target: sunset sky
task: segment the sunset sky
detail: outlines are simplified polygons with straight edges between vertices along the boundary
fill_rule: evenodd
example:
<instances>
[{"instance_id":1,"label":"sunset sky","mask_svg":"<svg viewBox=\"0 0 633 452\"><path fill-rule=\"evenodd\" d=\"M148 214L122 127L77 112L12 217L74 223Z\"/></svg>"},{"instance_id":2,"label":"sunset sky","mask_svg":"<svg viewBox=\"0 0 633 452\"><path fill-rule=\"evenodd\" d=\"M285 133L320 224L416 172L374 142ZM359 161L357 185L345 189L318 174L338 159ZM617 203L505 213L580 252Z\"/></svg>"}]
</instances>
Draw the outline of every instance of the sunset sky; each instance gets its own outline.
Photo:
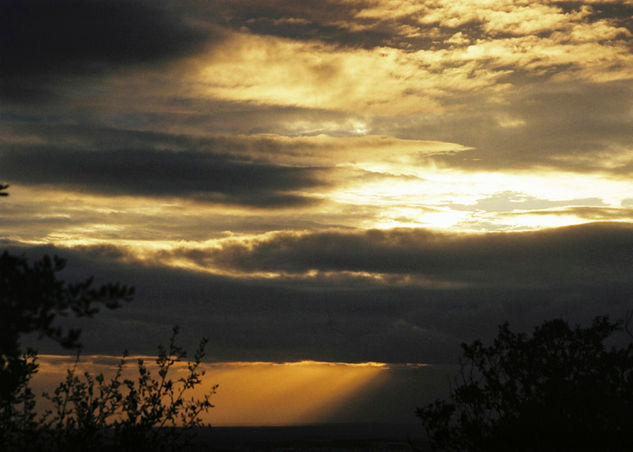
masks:
<instances>
[{"instance_id":1,"label":"sunset sky","mask_svg":"<svg viewBox=\"0 0 633 452\"><path fill-rule=\"evenodd\" d=\"M204 335L209 338L208 353L222 388L236 381L251 389L256 381L286 381L296 395L309 390L322 403L312 411L292 412L274 419L225 413L224 424L272 423L287 424L329 420L327 398L336 393L338 405L364 389L427 397L440 379L438 369L456 362L461 342L491 337L503 320L520 331L557 316L581 323L600 313L622 318L633 302L633 1L421 0L208 0L8 0L0 2L0 182L10 183L10 197L0 200L0 239L4 248L32 258L55 253L70 260L63 276L70 280L95 275L98 282L119 281L137 287L133 303L81 323L86 350L95 356L116 355L126 348L133 354L151 354L177 323L188 346ZM288 396L282 389L261 402L262 408ZM336 390L316 390L313 381L339 383ZM402 412L414 422L415 401ZM40 343L43 352L61 353L50 344ZM62 361L51 354L50 368Z\"/></svg>"}]
</instances>

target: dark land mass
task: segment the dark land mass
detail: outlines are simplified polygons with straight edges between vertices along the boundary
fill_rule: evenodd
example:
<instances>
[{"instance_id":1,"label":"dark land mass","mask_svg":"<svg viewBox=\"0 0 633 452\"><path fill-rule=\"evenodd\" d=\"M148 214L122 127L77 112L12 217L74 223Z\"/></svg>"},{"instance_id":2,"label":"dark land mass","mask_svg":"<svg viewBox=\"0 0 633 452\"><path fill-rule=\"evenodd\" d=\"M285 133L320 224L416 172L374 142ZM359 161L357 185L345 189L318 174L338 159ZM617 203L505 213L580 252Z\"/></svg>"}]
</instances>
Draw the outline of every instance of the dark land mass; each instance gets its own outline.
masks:
<instances>
[{"instance_id":1,"label":"dark land mass","mask_svg":"<svg viewBox=\"0 0 633 452\"><path fill-rule=\"evenodd\" d=\"M215 427L210 430L200 430L197 437L202 450L228 451L410 451L415 450L426 451L430 450L422 426L418 424L325 424L318 425L283 427Z\"/></svg>"}]
</instances>

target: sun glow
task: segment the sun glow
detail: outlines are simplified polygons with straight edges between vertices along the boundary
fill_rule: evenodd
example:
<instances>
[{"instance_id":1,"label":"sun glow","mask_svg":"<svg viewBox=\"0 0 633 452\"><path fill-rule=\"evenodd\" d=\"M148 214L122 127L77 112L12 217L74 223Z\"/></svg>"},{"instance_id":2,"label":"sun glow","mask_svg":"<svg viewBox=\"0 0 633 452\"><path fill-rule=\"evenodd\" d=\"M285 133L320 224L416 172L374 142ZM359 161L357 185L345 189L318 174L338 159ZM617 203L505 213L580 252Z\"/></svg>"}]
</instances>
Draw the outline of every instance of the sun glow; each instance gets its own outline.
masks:
<instances>
[{"instance_id":1,"label":"sun glow","mask_svg":"<svg viewBox=\"0 0 633 452\"><path fill-rule=\"evenodd\" d=\"M263 362L239 362L207 363L202 366L206 374L196 396L201 396L212 386L218 383L219 389L211 400L215 407L206 414L205 420L215 426L258 426L297 425L324 422L351 398L376 391L386 381L389 365L375 362L359 363L300 361L283 363ZM40 368L34 382L36 392L51 391L63 378L67 369L72 367L73 357L57 355L39 355ZM118 357L96 355L83 357L77 370L108 375L114 372ZM136 369L132 363L139 358L143 358L151 371L155 371L153 362L154 356L130 356L123 377L132 377ZM186 370L185 365L174 368L175 375Z\"/></svg>"},{"instance_id":2,"label":"sun glow","mask_svg":"<svg viewBox=\"0 0 633 452\"><path fill-rule=\"evenodd\" d=\"M589 220L576 213L563 211L546 214L542 210L556 206L561 208L579 206L587 206L599 208L620 208L628 193L632 193L633 185L630 181L594 174L571 174L548 171L503 173L493 172L468 172L421 166L410 168L407 174L398 173L400 166L386 163L382 167L368 166L375 176L369 180L352 181L336 188L327 196L342 206L365 206L374 210L374 216L363 223L363 227L389 228L394 227L424 227L462 231L534 229L585 223ZM630 214L622 210L623 219Z\"/></svg>"},{"instance_id":3,"label":"sun glow","mask_svg":"<svg viewBox=\"0 0 633 452\"><path fill-rule=\"evenodd\" d=\"M191 202L176 203L171 200L150 200L143 198L119 197L114 201L108 197L60 190L48 198L46 212L34 210L33 205L41 205L43 195L38 191L17 186L4 204L26 221L13 229L10 223L5 228L5 236L24 245L53 245L62 247L91 249L101 255L108 252L108 246L114 247L108 257L123 261L154 263L191 270L235 276L244 276L214 265L211 260L182 258L174 250L201 252L223 246L227 241L246 241L285 229L304 230L327 227L376 228L385 229L399 227L428 228L461 232L526 230L580 224L596 220L625 221L631 218L629 193L633 193L633 182L596 173L566 173L554 171L472 172L439 167L424 160L424 156L458 147L451 143L393 140L378 137L366 136L346 139L349 148L339 156L335 170L342 172L331 183L313 193L320 201L317 209L306 207L300 217L272 211L256 213L261 226L250 226L254 214L244 208ZM335 152L329 137L301 138L307 144L316 144L321 150L308 157L316 164ZM263 278L284 277L278 273L257 275Z\"/></svg>"}]
</instances>

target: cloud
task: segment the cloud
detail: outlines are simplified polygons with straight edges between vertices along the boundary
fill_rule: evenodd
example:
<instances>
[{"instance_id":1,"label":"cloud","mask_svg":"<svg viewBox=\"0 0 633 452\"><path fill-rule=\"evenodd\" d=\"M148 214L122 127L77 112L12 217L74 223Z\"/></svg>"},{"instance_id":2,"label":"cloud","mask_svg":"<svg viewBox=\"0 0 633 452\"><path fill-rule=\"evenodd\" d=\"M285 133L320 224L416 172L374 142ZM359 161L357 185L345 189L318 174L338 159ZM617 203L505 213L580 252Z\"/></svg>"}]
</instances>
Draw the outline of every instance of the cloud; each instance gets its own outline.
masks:
<instances>
[{"instance_id":1,"label":"cloud","mask_svg":"<svg viewBox=\"0 0 633 452\"><path fill-rule=\"evenodd\" d=\"M44 0L27 0L18 2L2 2L0 9L0 29L4 30L0 50L3 55L3 70L0 79L0 95L7 100L21 101L51 95L70 78L116 72L126 67L160 63L189 54L201 48L205 43L213 38L209 30L202 30L194 27L182 17L170 13L164 2L117 0L108 1L98 0L81 1L73 0L63 0L52 2Z\"/></svg>"},{"instance_id":2,"label":"cloud","mask_svg":"<svg viewBox=\"0 0 633 452\"><path fill-rule=\"evenodd\" d=\"M430 155L464 151L464 147L454 143L416 140L404 140L391 137L366 135L327 136L323 135L291 137L273 134L231 135L189 135L99 126L91 124L41 123L37 121L5 121L0 142L0 163L8 182L96 194L186 199L209 203L258 207L285 207L307 205L323 199L329 190L337 184L370 177L383 166L389 164L402 170Z\"/></svg>"},{"instance_id":3,"label":"cloud","mask_svg":"<svg viewBox=\"0 0 633 452\"><path fill-rule=\"evenodd\" d=\"M455 143L427 140L408 140L386 135L374 135L358 129L364 127L363 123L343 122L338 124L339 129L327 134L311 133L298 134L252 133L246 134L234 133L230 134L172 133L161 130L109 127L89 121L75 125L67 121L48 121L44 123L36 120L6 120L3 125L3 134L0 140L7 152L13 147L25 150L40 147L63 148L74 151L117 151L123 148L134 149L149 149L159 151L197 151L252 161L256 163L274 163L298 166L332 166L357 163L383 163L389 161L404 163L417 163L430 156L464 151L470 149ZM269 114L269 110L263 109L260 113L264 115ZM346 125L350 128L342 129Z\"/></svg>"},{"instance_id":4,"label":"cloud","mask_svg":"<svg viewBox=\"0 0 633 452\"><path fill-rule=\"evenodd\" d=\"M450 204L451 208L459 210L480 210L488 212L510 212L520 210L534 210L565 206L590 206L593 208L604 206L604 202L598 198L573 199L569 200L555 200L540 199L517 192L507 191L498 193L493 196L479 200L473 205ZM619 209L612 209L615 211Z\"/></svg>"},{"instance_id":5,"label":"cloud","mask_svg":"<svg viewBox=\"0 0 633 452\"><path fill-rule=\"evenodd\" d=\"M514 233L465 234L443 233L420 229L375 230L359 231L326 231L306 233L283 232L249 240L231 239L219 242L215 248L174 249L171 253L179 259L189 259L201 267L238 270L242 272L293 274L303 275L311 272L392 275L399 275L405 283L415 284L416 279L432 288L434 282L444 283L448 287L509 287L540 288L582 281L587 284L630 280L626 263L632 261L628 251L633 245L633 229L630 224L601 223L530 232Z\"/></svg>"},{"instance_id":6,"label":"cloud","mask_svg":"<svg viewBox=\"0 0 633 452\"><path fill-rule=\"evenodd\" d=\"M157 256L143 263L121 260L120 252L111 248L16 247L12 242L4 246L33 258L52 252L69 258L69 267L62 276L71 281L95 274L98 281L119 281L136 286L136 300L117 311L99 313L94 319L82 321L87 353L117 353L132 345L131 353L153 353L157 337L165 337L174 323L182 326L184 344L193 347L201 335L210 338L210 357L214 360L291 361L306 359L353 362L452 362L459 352L459 342L491 337L497 324L507 320L518 330L526 330L546 319L562 316L572 321L586 321L596 314L609 314L618 319L630 308L633 284L629 270L633 236L631 224L596 224L531 233L468 235L431 234L427 231L373 231L344 234L275 235L274 239L254 243L252 249L231 247L222 250L226 265L299 272L309 268L328 269L340 276L315 278L308 275L248 278L224 276L169 267L168 259ZM367 278L359 282L344 273L346 269L408 273L419 272L438 279L469 282L465 285L424 285L412 280L393 283ZM44 351L55 351L50 344L40 344ZM196 258L181 252L181 257Z\"/></svg>"},{"instance_id":7,"label":"cloud","mask_svg":"<svg viewBox=\"0 0 633 452\"><path fill-rule=\"evenodd\" d=\"M435 2L366 0L311 2L238 0L209 2L64 0L4 2L0 8L4 72L0 76L0 176L12 185L11 196L3 201L1 222L6 243L50 244L27 253L60 252L77 262L68 275L90 274L137 284L139 299L120 313L104 313L85 329L91 346L117 353L129 342L152 352L155 338L177 321L196 336L210 334L216 356L232 359L375 361L446 361L458 351L458 342L484 336L505 319L523 329L558 314L581 320L597 313L626 311L633 291L627 269L631 244L631 125L632 23L630 2L488 1ZM529 228L615 219L622 222L533 231ZM494 229L514 233L459 234ZM389 229L396 225L436 229Z\"/></svg>"},{"instance_id":8,"label":"cloud","mask_svg":"<svg viewBox=\"0 0 633 452\"><path fill-rule=\"evenodd\" d=\"M503 124L496 123L494 109L490 115L491 134L508 129L515 131L515 148L505 148L482 133L476 134L459 114L449 115L437 126L429 126L435 118L402 120L412 135L406 139L381 134L397 124L396 118L387 119L377 134L348 134L292 136L273 134L185 134L162 131L108 127L91 119L77 124L21 118L2 122L0 158L6 181L13 184L12 196L3 203L12 210L3 217L7 235L29 240L75 241L130 238L161 240L189 237L201 241L229 234L263 232L267 224L272 230L319 229L326 227L451 227L465 231L529 228L579 223L585 220L571 211L528 217L526 212L586 205L616 209L631 190L629 178L612 177L623 172L622 167L610 168L606 162L626 161L626 151L611 143L614 152L600 160L601 173L594 173L580 165L593 155L588 149L585 155L564 147L548 155L541 149L531 158L530 138L514 129L547 123L526 118L524 125L508 126L509 118L522 119L515 110L507 109ZM448 140L450 131L455 142L413 138L417 135L440 136L439 126ZM458 144L457 140L469 141L473 138L486 140L482 147L471 148ZM617 139L596 130L595 143ZM548 135L533 131L535 146ZM565 110L551 112L555 123ZM503 214L509 210L522 213L513 217ZM563 146L570 144L550 133ZM371 130L379 123L368 123L366 128ZM571 153L577 160L564 160ZM246 174L262 176L258 181ZM626 210L619 219L628 220ZM349 127L366 127L349 123Z\"/></svg>"},{"instance_id":9,"label":"cloud","mask_svg":"<svg viewBox=\"0 0 633 452\"><path fill-rule=\"evenodd\" d=\"M418 2L332 2L325 8L314 3L241 1L211 3L129 3L119 0L114 2L60 3L71 19L95 5L114 11L103 15L105 31L116 28L114 18L129 6L128 20L145 34L137 40L124 38L104 39L113 49L92 54L82 47L67 58L69 64L54 64L46 58L62 58L63 45L41 58L42 70L36 75L24 72L37 59L15 59L16 83L63 93L63 100L37 111L3 105L4 118L46 117L48 122L82 123L98 129L105 125L200 136L212 133L277 133L291 135L327 134L337 136L371 133L403 138L451 142L471 151L435 159L439 164L472 170L558 169L583 172L599 171L627 175L631 169L629 132L632 120L630 110L631 36L626 4L501 2L422 4ZM318 29L325 26L354 36L367 45L354 45L354 38L332 37ZM398 40L415 39L409 27L433 44L405 47ZM91 71L110 75L96 83L73 83ZM293 33L276 33L277 27L316 27L315 33L299 28ZM155 64L176 59L182 64L156 68ZM92 27L88 32L101 37L102 28ZM164 38L149 40L159 27ZM67 35L51 33L53 44ZM47 21L44 30L57 26ZM161 47L161 39L174 40ZM385 38L374 42L375 33Z\"/></svg>"},{"instance_id":10,"label":"cloud","mask_svg":"<svg viewBox=\"0 0 633 452\"><path fill-rule=\"evenodd\" d=\"M321 185L315 168L295 168L278 165L254 163L227 155L190 151L161 151L142 149L129 149L81 152L62 149L38 148L31 147L28 151L3 152L0 156L0 161L4 171L10 175L10 180L22 183L42 185L55 185L92 192L116 195L130 195L154 197L185 197L207 202L231 204L242 204L258 207L279 207L309 203L310 198L291 192Z\"/></svg>"},{"instance_id":11,"label":"cloud","mask_svg":"<svg viewBox=\"0 0 633 452\"><path fill-rule=\"evenodd\" d=\"M613 30L620 35L630 29L630 6L620 2L570 2L480 1L430 2L378 0L328 1L324 3L282 1L266 2L247 0L231 2L214 2L212 9L217 11L222 25L236 29L247 29L254 34L274 36L302 41L319 41L342 47L371 49L392 47L408 51L451 48L460 41L464 44L473 44L500 37L537 35L542 38L556 32L573 33L578 39L598 36L590 31L592 27Z\"/></svg>"},{"instance_id":12,"label":"cloud","mask_svg":"<svg viewBox=\"0 0 633 452\"><path fill-rule=\"evenodd\" d=\"M428 139L432 137L472 148L458 154L432 156L433 161L450 168L464 168L470 171L479 170L499 171L552 170L587 173L591 172L625 176L631 172L631 149L629 134L633 119L629 106L633 95L629 82L588 83L576 81L537 83L518 73L513 81L515 87L492 103L490 98L475 96L456 101L462 107L435 115L428 115L422 120L412 120L406 123L390 123L388 118L377 118L368 125L377 133L383 133L388 129L397 136L412 139Z\"/></svg>"},{"instance_id":13,"label":"cloud","mask_svg":"<svg viewBox=\"0 0 633 452\"><path fill-rule=\"evenodd\" d=\"M522 74L527 81L538 82L545 78L558 82L580 81L588 83L602 83L628 80L633 66L630 45L631 34L628 29L602 22L598 23L571 25L560 30L554 28L544 35L534 34L476 36L471 40L458 28L445 37L447 45L411 50L388 45L372 48L338 46L324 41L283 38L278 36L247 33L242 30L228 35L223 46L200 58L200 72L194 77L203 83L199 95L228 100L342 111L358 110L360 104L365 111L375 114L410 114L415 112L428 114L450 111L450 106L477 93L491 105L513 91L516 74ZM511 26L504 23L498 26L506 31ZM533 17L541 17L536 10Z\"/></svg>"},{"instance_id":14,"label":"cloud","mask_svg":"<svg viewBox=\"0 0 633 452\"><path fill-rule=\"evenodd\" d=\"M633 219L633 209L627 208L612 208L585 206L578 206L576 207L568 207L561 209L556 209L552 208L543 210L539 210L527 212L515 212L510 215L531 215L536 216L541 215L546 216L550 215L555 216L572 215L591 221L608 221L628 219Z\"/></svg>"},{"instance_id":15,"label":"cloud","mask_svg":"<svg viewBox=\"0 0 633 452\"><path fill-rule=\"evenodd\" d=\"M351 104L373 112L433 111L444 107L447 95L454 91L491 90L490 95L508 88L506 79L518 70L536 76L555 73L564 78L600 81L628 79L632 62L629 49L631 34L626 5L589 5L523 1L428 3L401 1L329 1L324 8L323 3L278 1L192 2L137 2L118 0L112 2L63 0L52 8L46 1L32 0L4 5L2 24L9 37L5 42L9 69L3 79L4 95L24 100L48 92L70 89L76 78L89 74L111 74L120 86L132 84L146 89L159 78L162 90L195 98L217 98L227 101L254 102L274 105L348 111ZM146 72L147 67L187 56L176 73ZM133 80L126 79L124 68L138 69Z\"/></svg>"}]
</instances>

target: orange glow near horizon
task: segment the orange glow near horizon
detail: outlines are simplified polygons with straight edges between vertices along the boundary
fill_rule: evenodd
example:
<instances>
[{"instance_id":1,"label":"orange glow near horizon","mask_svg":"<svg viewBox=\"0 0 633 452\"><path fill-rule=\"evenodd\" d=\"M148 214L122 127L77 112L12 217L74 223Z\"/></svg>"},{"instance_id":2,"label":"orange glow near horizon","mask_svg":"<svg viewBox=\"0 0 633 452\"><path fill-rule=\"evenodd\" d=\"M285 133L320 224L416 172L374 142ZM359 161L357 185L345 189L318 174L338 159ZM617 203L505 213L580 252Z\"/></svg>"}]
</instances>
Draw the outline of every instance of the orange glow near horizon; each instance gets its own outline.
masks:
<instances>
[{"instance_id":1,"label":"orange glow near horizon","mask_svg":"<svg viewBox=\"0 0 633 452\"><path fill-rule=\"evenodd\" d=\"M328 422L328 418L352 398L375 391L385 383L389 366L383 363L340 363L308 361L282 363L264 362L231 362L202 364L206 372L202 385L196 388L196 396L202 396L211 386L218 384L219 388L211 400L214 406L204 417L204 421L216 426L267 426L300 425ZM45 391L53 392L54 388L64 377L66 372L73 364L73 357L57 355L41 355L38 360L40 367L34 381L35 394ZM112 374L120 358L109 356L86 356L80 362L76 371L87 371L93 374L103 373L107 376ZM136 356L127 357L124 377L134 378L136 370ZM182 365L172 369L171 377L175 379L187 369ZM144 356L145 364L155 373L154 357Z\"/></svg>"},{"instance_id":2,"label":"orange glow near horizon","mask_svg":"<svg viewBox=\"0 0 633 452\"><path fill-rule=\"evenodd\" d=\"M334 412L349 399L355 395L379 386L384 380L386 366L367 363L356 365L307 361L293 363L243 363L239 365L230 364L223 369L212 368L208 378L221 385L215 400L216 409L211 418L215 425L292 425L316 423L326 421L328 415Z\"/></svg>"}]
</instances>

